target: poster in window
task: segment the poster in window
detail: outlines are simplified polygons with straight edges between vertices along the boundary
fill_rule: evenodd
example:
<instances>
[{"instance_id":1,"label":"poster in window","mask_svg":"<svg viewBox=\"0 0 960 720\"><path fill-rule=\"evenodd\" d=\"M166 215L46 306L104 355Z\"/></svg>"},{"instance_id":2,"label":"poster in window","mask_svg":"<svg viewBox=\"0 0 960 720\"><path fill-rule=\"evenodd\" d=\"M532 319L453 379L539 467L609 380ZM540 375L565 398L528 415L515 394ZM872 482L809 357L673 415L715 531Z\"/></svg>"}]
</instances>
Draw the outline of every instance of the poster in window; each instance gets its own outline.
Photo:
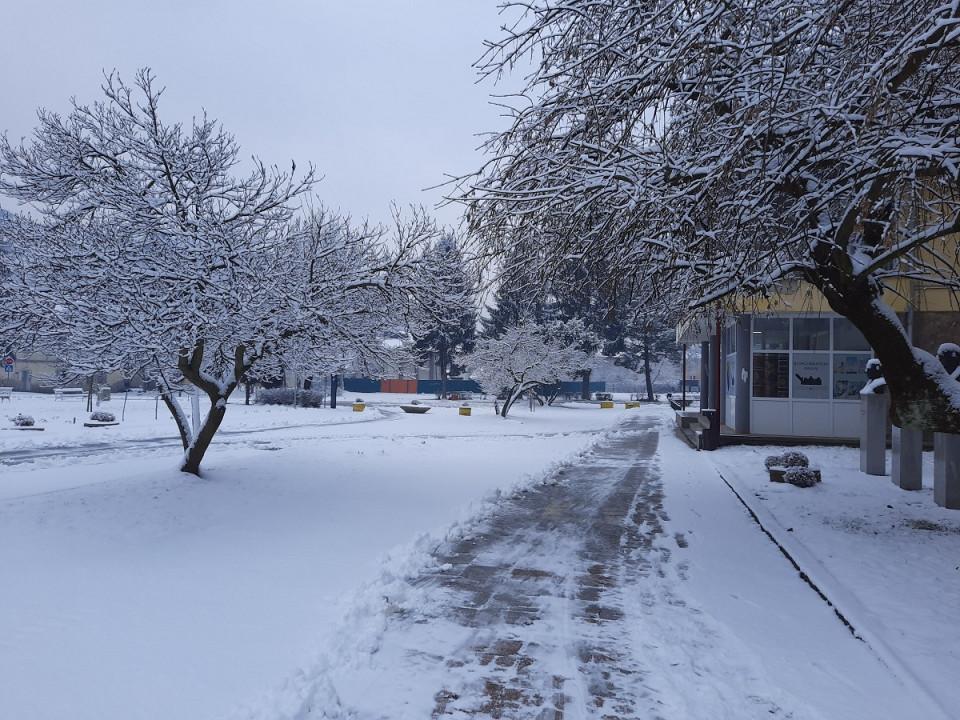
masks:
<instances>
[{"instance_id":1,"label":"poster in window","mask_svg":"<svg viewBox=\"0 0 960 720\"><path fill-rule=\"evenodd\" d=\"M793 353L792 396L796 399L829 399L829 383L830 357L829 353Z\"/></svg>"},{"instance_id":2,"label":"poster in window","mask_svg":"<svg viewBox=\"0 0 960 720\"><path fill-rule=\"evenodd\" d=\"M835 353L833 357L834 368L833 375L833 398L840 400L859 400L859 392L866 382L865 366L871 355L867 353Z\"/></svg>"}]
</instances>

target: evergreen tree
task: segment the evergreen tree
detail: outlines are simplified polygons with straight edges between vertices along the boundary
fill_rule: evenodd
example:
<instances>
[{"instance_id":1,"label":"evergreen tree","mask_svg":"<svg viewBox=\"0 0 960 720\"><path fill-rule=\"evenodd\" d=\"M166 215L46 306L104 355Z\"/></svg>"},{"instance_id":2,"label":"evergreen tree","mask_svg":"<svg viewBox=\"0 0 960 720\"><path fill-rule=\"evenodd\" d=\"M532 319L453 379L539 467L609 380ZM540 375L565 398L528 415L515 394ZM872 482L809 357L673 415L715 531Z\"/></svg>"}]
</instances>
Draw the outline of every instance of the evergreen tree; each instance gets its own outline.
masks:
<instances>
[{"instance_id":1,"label":"evergreen tree","mask_svg":"<svg viewBox=\"0 0 960 720\"><path fill-rule=\"evenodd\" d=\"M452 358L472 351L476 337L477 312L475 302L475 285L470 275L461 249L455 237L447 235L437 241L424 256L424 267L435 292L442 300L428 317L421 320L415 333L413 348L414 354L422 361L436 361L440 372L442 397L447 397L447 378L458 370Z\"/></svg>"}]
</instances>

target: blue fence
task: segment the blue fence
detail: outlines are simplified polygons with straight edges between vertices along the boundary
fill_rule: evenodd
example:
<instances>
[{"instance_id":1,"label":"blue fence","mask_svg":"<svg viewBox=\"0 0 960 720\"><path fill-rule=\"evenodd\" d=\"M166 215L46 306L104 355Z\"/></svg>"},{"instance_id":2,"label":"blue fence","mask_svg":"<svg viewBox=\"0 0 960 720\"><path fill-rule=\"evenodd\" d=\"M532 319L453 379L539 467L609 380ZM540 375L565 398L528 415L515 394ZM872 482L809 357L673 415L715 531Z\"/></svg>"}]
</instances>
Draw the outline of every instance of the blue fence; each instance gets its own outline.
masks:
<instances>
[{"instance_id":1,"label":"blue fence","mask_svg":"<svg viewBox=\"0 0 960 720\"><path fill-rule=\"evenodd\" d=\"M560 393L562 394L579 396L582 389L582 382L578 381L564 381L560 383ZM597 392L606 392L606 383L602 381L589 382L589 391L591 394Z\"/></svg>"},{"instance_id":2,"label":"blue fence","mask_svg":"<svg viewBox=\"0 0 960 720\"><path fill-rule=\"evenodd\" d=\"M376 393L380 392L380 381L368 378L343 378L342 386L344 391L352 393Z\"/></svg>"},{"instance_id":3,"label":"blue fence","mask_svg":"<svg viewBox=\"0 0 960 720\"><path fill-rule=\"evenodd\" d=\"M482 393L482 389L476 381L467 379L447 379L447 392L463 392ZM418 380L417 385L417 392L421 394L431 394L436 395L440 393L442 384L440 380Z\"/></svg>"}]
</instances>

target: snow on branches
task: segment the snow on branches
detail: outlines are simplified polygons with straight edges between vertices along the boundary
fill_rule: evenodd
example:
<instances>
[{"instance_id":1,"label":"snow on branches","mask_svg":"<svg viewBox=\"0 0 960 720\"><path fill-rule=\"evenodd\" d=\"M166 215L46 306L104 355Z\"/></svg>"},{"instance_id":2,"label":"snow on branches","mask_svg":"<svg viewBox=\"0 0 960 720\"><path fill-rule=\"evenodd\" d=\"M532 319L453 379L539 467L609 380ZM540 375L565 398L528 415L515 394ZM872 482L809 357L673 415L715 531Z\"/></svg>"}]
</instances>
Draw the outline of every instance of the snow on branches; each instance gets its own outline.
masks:
<instances>
[{"instance_id":1,"label":"snow on branches","mask_svg":"<svg viewBox=\"0 0 960 720\"><path fill-rule=\"evenodd\" d=\"M65 117L41 110L32 141L18 146L0 140L0 191L34 207L35 217L17 216L4 231L16 248L8 259L7 290L15 301L19 344L52 353L80 373L114 368L155 378L180 432L185 452L182 469L194 474L223 418L229 396L259 365L278 362L311 363L318 368L374 358L383 352L383 332L403 323L409 308L420 302L419 251L438 236L435 224L422 212L396 216L395 229L354 225L316 209L298 218L298 204L313 182L312 169L300 176L255 161L249 175L236 177L239 148L232 135L204 116L188 127L164 122L158 109L162 92L146 69L129 86L113 74L104 83L105 100L91 105L75 104ZM196 434L171 389L187 382L209 399L210 407Z\"/></svg>"},{"instance_id":2,"label":"snow on branches","mask_svg":"<svg viewBox=\"0 0 960 720\"><path fill-rule=\"evenodd\" d=\"M461 199L468 203L471 229L487 256L509 257L546 277L571 259L606 269L649 293L693 308L743 294L775 292L780 278L798 276L819 289L835 311L848 317L868 339L896 378L891 384L895 417L910 426L960 432L957 389L934 378L880 298L885 284L906 276L960 291L958 245L950 235L960 229L960 4L920 0L753 0L737 3L714 0L571 0L561 3L505 3L524 14L480 61L481 72L496 75L534 55L533 70L508 128L488 140L489 161L478 174L463 179Z\"/></svg>"},{"instance_id":3,"label":"snow on branches","mask_svg":"<svg viewBox=\"0 0 960 720\"><path fill-rule=\"evenodd\" d=\"M501 337L479 340L473 353L458 360L465 365L471 377L479 383L484 391L502 397L500 415L505 418L515 401L528 392L537 392L542 388L570 378L589 367L590 360L587 354L575 348L583 331L579 322L560 324L555 327L546 327L527 322L522 322L506 329Z\"/></svg>"}]
</instances>

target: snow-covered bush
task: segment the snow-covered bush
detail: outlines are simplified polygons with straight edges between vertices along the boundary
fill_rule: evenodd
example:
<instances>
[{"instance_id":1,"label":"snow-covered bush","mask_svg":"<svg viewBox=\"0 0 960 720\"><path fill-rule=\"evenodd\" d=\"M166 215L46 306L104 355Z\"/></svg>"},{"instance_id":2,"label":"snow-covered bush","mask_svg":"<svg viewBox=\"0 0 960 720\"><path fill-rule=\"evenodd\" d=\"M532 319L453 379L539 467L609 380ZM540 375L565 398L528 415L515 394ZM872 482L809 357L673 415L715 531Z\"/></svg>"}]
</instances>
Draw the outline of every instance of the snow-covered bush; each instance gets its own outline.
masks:
<instances>
[{"instance_id":1,"label":"snow-covered bush","mask_svg":"<svg viewBox=\"0 0 960 720\"><path fill-rule=\"evenodd\" d=\"M787 451L780 455L780 466L787 467L809 467L809 460L806 455L798 451Z\"/></svg>"},{"instance_id":2,"label":"snow-covered bush","mask_svg":"<svg viewBox=\"0 0 960 720\"><path fill-rule=\"evenodd\" d=\"M90 415L90 420L96 422L115 422L116 420L115 415L109 412L105 411L95 411Z\"/></svg>"},{"instance_id":3,"label":"snow-covered bush","mask_svg":"<svg viewBox=\"0 0 960 720\"><path fill-rule=\"evenodd\" d=\"M811 487L820 482L821 478L819 470L814 469L804 466L788 467L783 476L785 482L802 488Z\"/></svg>"},{"instance_id":4,"label":"snow-covered bush","mask_svg":"<svg viewBox=\"0 0 960 720\"><path fill-rule=\"evenodd\" d=\"M322 407L325 399L324 394L310 390L296 390L288 388L280 388L276 389L262 389L257 392L256 400L258 404L294 406L294 404L305 407Z\"/></svg>"},{"instance_id":5,"label":"snow-covered bush","mask_svg":"<svg viewBox=\"0 0 960 720\"><path fill-rule=\"evenodd\" d=\"M782 466L781 457L780 455L773 455L765 457L764 464L767 470L771 469L773 467L778 467Z\"/></svg>"},{"instance_id":6,"label":"snow-covered bush","mask_svg":"<svg viewBox=\"0 0 960 720\"><path fill-rule=\"evenodd\" d=\"M35 421L32 416L21 414L23 413L18 413L12 420L15 426L20 427L31 427L35 425Z\"/></svg>"}]
</instances>

